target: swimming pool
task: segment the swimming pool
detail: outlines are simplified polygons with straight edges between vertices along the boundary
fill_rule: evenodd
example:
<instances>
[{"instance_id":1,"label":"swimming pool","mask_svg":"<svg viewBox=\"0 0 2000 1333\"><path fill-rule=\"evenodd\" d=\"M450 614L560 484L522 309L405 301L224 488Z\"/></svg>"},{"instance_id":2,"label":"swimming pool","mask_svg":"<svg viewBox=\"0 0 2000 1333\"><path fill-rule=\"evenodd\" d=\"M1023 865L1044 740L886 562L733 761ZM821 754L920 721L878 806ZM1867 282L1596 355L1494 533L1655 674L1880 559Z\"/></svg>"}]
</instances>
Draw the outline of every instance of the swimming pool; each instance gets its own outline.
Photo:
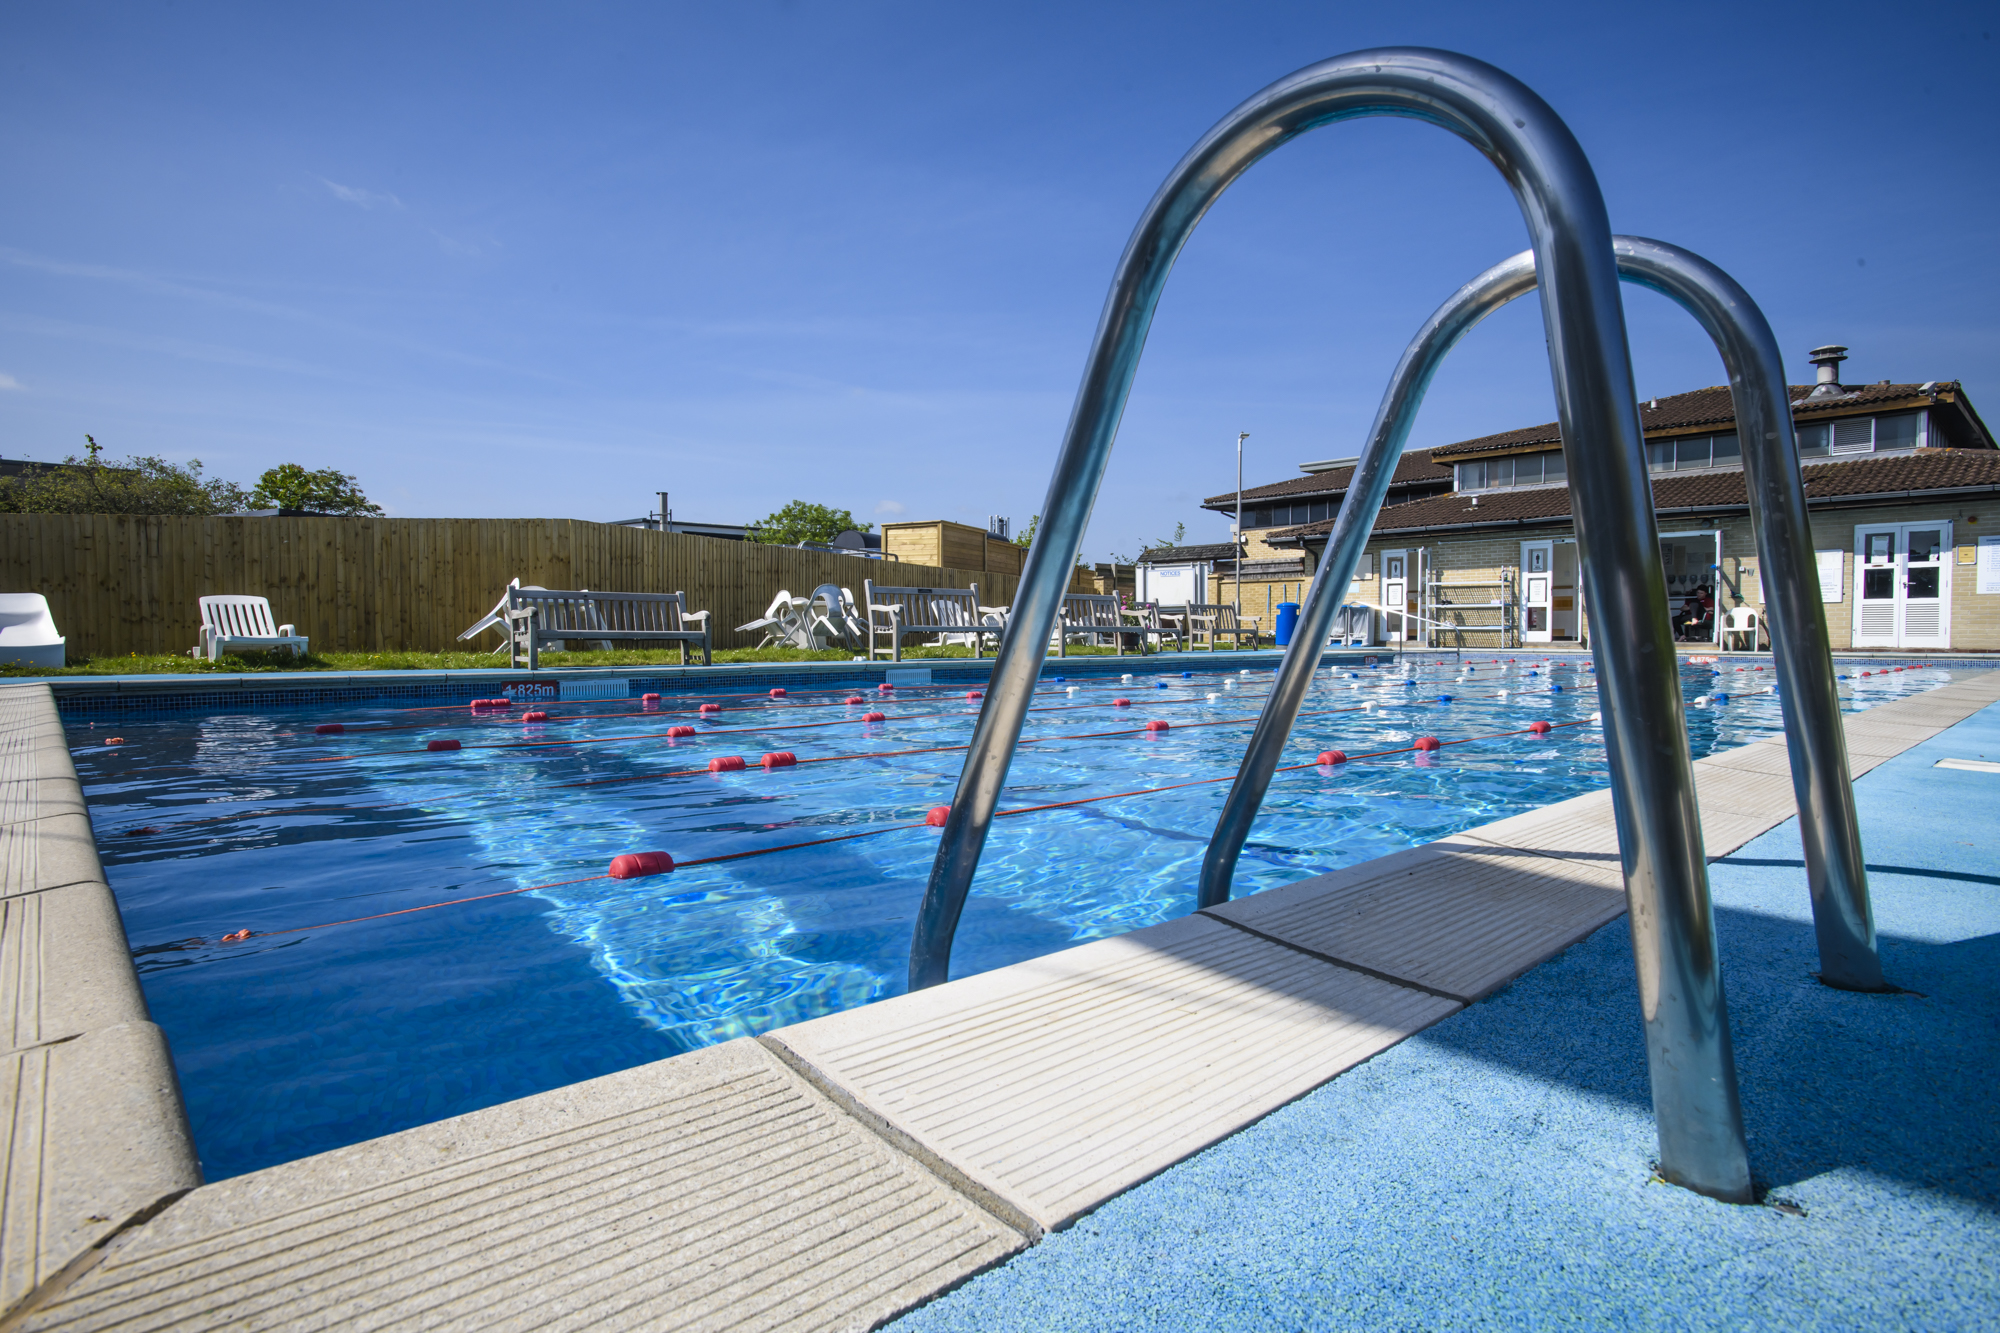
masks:
<instances>
[{"instance_id":1,"label":"swimming pool","mask_svg":"<svg viewBox=\"0 0 2000 1333\"><path fill-rule=\"evenodd\" d=\"M154 1017L169 1033L206 1172L218 1179L898 993L937 833L924 814L949 799L979 702L962 685L881 690L869 685L481 709L366 705L119 720L111 747L105 722L71 724L70 741ZM1053 662L1040 687L953 954L960 977L1187 913L1205 843L1271 676L1268 668L1061 679ZM1366 860L1607 785L1587 663L1430 659L1319 671L1280 773L1239 865L1238 895ZM1768 735L1780 725L1768 673L1727 664L1720 682L1703 666L1683 670L1689 700L1724 687L1732 698L1687 710L1697 756ZM1845 681L1850 709L1938 686L1951 674L1933 667ZM671 875L606 879L614 856L662 849L682 864ZM1329 747L1354 757L1337 767L1310 763ZM764 753L793 753L798 764L761 768ZM705 771L725 755L748 761L742 771ZM1449 743L1432 754L1409 749L1424 734Z\"/></svg>"}]
</instances>

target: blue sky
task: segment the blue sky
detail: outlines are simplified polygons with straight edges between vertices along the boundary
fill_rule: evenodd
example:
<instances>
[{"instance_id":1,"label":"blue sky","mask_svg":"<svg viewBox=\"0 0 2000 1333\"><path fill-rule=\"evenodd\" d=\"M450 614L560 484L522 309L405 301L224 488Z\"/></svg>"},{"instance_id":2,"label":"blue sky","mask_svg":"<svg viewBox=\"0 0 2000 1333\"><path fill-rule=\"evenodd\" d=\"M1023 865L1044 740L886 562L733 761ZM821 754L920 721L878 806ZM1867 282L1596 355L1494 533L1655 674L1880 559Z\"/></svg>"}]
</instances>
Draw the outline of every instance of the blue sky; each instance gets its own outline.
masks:
<instances>
[{"instance_id":1,"label":"blue sky","mask_svg":"<svg viewBox=\"0 0 2000 1333\"><path fill-rule=\"evenodd\" d=\"M0 456L59 459L91 432L114 453L162 453L245 483L279 461L349 470L395 516L632 517L667 488L682 520L745 521L798 497L850 508L863 519L1027 517L1039 503L1113 264L1142 205L1188 145L1233 104L1291 69L1338 52L1399 42L1464 50L1520 76L1566 117L1596 164L1616 229L1673 240L1720 262L1759 298L1800 381L1812 345L1850 344L1849 380L1960 378L1988 411L1999 405L1995 14L1969 5L937 4L196 4L11 4L0 10ZM1247 429L1252 483L1294 476L1299 461L1354 453L1398 352L1425 314L1471 274L1526 245L1518 213L1493 169L1456 138L1413 122L1372 121L1320 130L1256 166L1203 221L1167 289L1084 553L1125 555L1186 521L1191 540L1227 535L1197 499L1234 486L1234 433ZM1530 300L1482 325L1440 374L1413 443L1435 444L1553 418L1537 308ZM1636 374L1647 395L1721 382L1720 365L1692 323L1658 297L1626 288Z\"/></svg>"}]
</instances>

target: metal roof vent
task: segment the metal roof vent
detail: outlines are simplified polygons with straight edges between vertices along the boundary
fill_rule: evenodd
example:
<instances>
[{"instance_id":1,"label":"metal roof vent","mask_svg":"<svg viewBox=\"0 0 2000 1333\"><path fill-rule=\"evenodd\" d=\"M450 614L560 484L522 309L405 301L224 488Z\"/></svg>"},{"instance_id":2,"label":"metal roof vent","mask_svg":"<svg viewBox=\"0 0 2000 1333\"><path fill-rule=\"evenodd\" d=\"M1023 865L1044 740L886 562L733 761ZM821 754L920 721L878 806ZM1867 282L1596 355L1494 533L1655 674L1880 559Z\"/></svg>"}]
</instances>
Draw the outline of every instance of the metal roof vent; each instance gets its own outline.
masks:
<instances>
[{"instance_id":1,"label":"metal roof vent","mask_svg":"<svg viewBox=\"0 0 2000 1333\"><path fill-rule=\"evenodd\" d=\"M1840 396L1846 392L1840 381L1840 366L1847 358L1848 347L1840 345L1826 345L1813 349L1809 354L1809 361L1818 368L1817 382L1808 396L1809 400Z\"/></svg>"}]
</instances>

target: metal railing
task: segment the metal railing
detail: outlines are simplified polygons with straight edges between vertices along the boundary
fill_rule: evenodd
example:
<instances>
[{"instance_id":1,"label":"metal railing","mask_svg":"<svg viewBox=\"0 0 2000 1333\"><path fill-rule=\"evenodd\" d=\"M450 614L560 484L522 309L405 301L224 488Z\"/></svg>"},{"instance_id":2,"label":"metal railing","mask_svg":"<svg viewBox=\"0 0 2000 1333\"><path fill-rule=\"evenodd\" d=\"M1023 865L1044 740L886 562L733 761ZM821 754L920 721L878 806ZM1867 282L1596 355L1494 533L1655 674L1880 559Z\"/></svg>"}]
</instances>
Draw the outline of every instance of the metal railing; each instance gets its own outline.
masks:
<instances>
[{"instance_id":1,"label":"metal railing","mask_svg":"<svg viewBox=\"0 0 2000 1333\"><path fill-rule=\"evenodd\" d=\"M1732 386L1756 542L1764 569L1779 686L1824 982L1855 990L1884 990L1841 723L1836 681L1824 622L1787 389L1775 340L1755 303L1725 272L1690 252L1661 242L1622 236L1613 239L1621 278L1660 291L1695 315L1721 351ZM1363 452L1362 467L1378 452L1381 466L1393 471L1422 399L1422 389L1459 336L1534 284L1534 255L1524 252L1487 271L1458 292L1430 318L1399 364ZM1235 864L1310 682L1319 654L1295 648L1288 650L1208 846L1197 897L1202 908L1227 902ZM1303 636L1329 625L1376 517L1364 503L1351 516L1344 506L1297 622L1295 645L1312 642Z\"/></svg>"},{"instance_id":2,"label":"metal railing","mask_svg":"<svg viewBox=\"0 0 2000 1333\"><path fill-rule=\"evenodd\" d=\"M1640 981L1664 1176L1708 1195L1747 1201L1751 1186L1725 1003L1720 983L1687 736L1610 228L1593 170L1568 127L1534 92L1500 70L1462 55L1419 48L1384 48L1335 57L1282 78L1229 112L1178 164L1144 211L1114 274L1018 591L913 932L910 987L917 990L947 980L951 944L1013 754L1160 293L1183 243L1225 188L1266 153L1320 125L1374 115L1410 116L1453 131L1486 155L1513 190L1536 255L1554 391L1567 450L1584 587L1600 632L1593 636L1624 874L1634 915ZM1397 450L1377 449L1356 468L1335 536L1353 512L1379 509ZM1326 637L1324 623L1302 627L1297 642L1317 647ZM1291 673L1300 697L1311 672ZM1420 397L1428 373L1404 388ZM1519 276L1522 293L1536 280L1531 269Z\"/></svg>"}]
</instances>

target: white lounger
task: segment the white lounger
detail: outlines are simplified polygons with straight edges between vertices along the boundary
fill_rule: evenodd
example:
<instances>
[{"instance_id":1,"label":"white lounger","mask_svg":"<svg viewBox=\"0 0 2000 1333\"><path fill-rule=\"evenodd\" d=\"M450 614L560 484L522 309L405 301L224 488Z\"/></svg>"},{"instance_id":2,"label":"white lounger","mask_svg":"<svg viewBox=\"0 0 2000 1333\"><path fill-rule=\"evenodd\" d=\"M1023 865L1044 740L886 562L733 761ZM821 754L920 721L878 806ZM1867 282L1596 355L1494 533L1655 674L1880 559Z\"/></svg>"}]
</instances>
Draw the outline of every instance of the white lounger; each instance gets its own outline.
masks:
<instances>
[{"instance_id":1,"label":"white lounger","mask_svg":"<svg viewBox=\"0 0 2000 1333\"><path fill-rule=\"evenodd\" d=\"M274 625L268 598L253 596L212 596L199 598L202 642L190 650L190 656L205 656L213 662L227 651L287 649L302 657L308 651L308 638L295 633L294 625Z\"/></svg>"},{"instance_id":2,"label":"white lounger","mask_svg":"<svg viewBox=\"0 0 2000 1333\"><path fill-rule=\"evenodd\" d=\"M59 668L65 665L65 638L57 632L46 597L35 593L0 593L0 665Z\"/></svg>"}]
</instances>

